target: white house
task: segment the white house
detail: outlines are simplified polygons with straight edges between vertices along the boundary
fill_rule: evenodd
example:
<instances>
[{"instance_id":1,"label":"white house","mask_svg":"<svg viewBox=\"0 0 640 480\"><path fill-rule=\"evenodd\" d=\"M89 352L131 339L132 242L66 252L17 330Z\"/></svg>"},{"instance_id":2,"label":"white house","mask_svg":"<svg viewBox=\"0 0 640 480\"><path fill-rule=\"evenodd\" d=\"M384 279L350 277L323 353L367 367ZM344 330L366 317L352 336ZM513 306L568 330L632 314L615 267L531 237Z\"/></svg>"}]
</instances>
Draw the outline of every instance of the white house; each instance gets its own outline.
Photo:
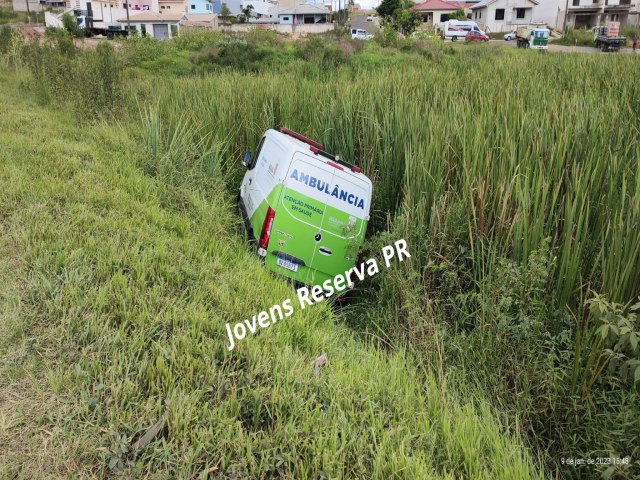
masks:
<instances>
[{"instance_id":1,"label":"white house","mask_svg":"<svg viewBox=\"0 0 640 480\"><path fill-rule=\"evenodd\" d=\"M469 5L461 2L437 0L426 0L425 2L414 5L411 9L417 11L422 16L423 22L427 28L444 29L444 22L448 20L450 16L458 10L468 10Z\"/></svg>"},{"instance_id":2,"label":"white house","mask_svg":"<svg viewBox=\"0 0 640 480\"><path fill-rule=\"evenodd\" d=\"M302 4L300 5L295 5L292 7L285 7L277 9L276 13L279 25L296 25L326 23L331 23L330 12L321 5Z\"/></svg>"},{"instance_id":3,"label":"white house","mask_svg":"<svg viewBox=\"0 0 640 480\"><path fill-rule=\"evenodd\" d=\"M178 35L180 22L186 18L186 14L182 13L166 13L145 12L134 15L130 15L129 21L133 31L134 27L142 36L150 36L157 39L167 39L172 38ZM127 17L121 17L116 20L122 25L127 25Z\"/></svg>"},{"instance_id":4,"label":"white house","mask_svg":"<svg viewBox=\"0 0 640 480\"><path fill-rule=\"evenodd\" d=\"M482 0L471 7L472 14L471 19L475 21L487 32L506 32L511 31L519 25L527 25L533 22L533 8L540 3L536 0Z\"/></svg>"}]
</instances>

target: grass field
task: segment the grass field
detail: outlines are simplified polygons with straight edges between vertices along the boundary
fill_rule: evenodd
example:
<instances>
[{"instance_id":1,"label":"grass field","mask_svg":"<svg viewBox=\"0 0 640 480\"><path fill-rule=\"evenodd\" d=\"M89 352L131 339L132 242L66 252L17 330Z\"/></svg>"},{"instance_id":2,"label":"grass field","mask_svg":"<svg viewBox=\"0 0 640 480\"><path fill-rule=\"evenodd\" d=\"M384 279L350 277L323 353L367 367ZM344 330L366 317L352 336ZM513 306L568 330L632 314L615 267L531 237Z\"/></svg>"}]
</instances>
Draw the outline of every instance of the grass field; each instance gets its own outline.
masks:
<instances>
[{"instance_id":1,"label":"grass field","mask_svg":"<svg viewBox=\"0 0 640 480\"><path fill-rule=\"evenodd\" d=\"M303 42L285 42L263 32L231 38L205 34L185 35L176 42L125 41L117 53L107 47L79 54L64 35L51 36L51 46L21 45L7 33L1 86L9 114L0 118L3 146L0 155L4 289L1 358L0 441L9 444L0 461L5 473L99 476L249 478L531 478L636 478L640 471L640 347L640 274L640 86L633 75L640 63L632 56L545 54L479 46L448 47L437 43L381 38L367 44L316 38ZM361 166L374 182L374 203L365 256L397 238L407 238L412 259L362 285L347 308L317 305L226 352L224 327L293 295L291 287L267 272L240 236L233 201L242 173L238 160L245 149L254 149L264 129L284 125L322 141L329 150ZM624 464L566 467L562 458L627 458ZM133 453L135 442L161 417L165 422L157 439ZM329 364L314 374L313 360L324 352Z\"/></svg>"},{"instance_id":2,"label":"grass field","mask_svg":"<svg viewBox=\"0 0 640 480\"><path fill-rule=\"evenodd\" d=\"M40 107L17 90L15 80L4 71L0 79L1 99L7 114L0 119L0 194L2 293L0 361L0 476L26 478L101 477L110 472L154 478L206 478L206 472L227 478L449 478L461 475L477 478L539 478L537 465L476 392L443 391L433 375L411 365L403 351L386 353L355 338L326 304L302 312L228 353L224 345L224 322L237 320L292 295L289 285L267 273L240 238L230 199L219 183L194 171L188 185L173 185L143 174L144 154L121 126L112 124L78 129L70 115ZM162 436L135 455L129 455L133 443L162 416L167 420ZM324 351L329 363L314 375L313 360Z\"/></svg>"}]
</instances>

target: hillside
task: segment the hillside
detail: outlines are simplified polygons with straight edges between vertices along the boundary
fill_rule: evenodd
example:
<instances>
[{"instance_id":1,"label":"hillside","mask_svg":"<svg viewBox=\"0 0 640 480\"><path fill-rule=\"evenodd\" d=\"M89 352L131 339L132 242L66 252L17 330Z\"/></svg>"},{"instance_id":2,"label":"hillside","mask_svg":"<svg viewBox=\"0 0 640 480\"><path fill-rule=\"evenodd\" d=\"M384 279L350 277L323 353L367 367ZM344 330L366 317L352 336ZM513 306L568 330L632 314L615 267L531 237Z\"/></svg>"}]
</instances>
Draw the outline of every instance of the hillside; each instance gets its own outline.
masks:
<instances>
[{"instance_id":1,"label":"hillside","mask_svg":"<svg viewBox=\"0 0 640 480\"><path fill-rule=\"evenodd\" d=\"M38 106L24 90L15 74L0 69L0 101L5 112L0 118L0 299L0 476L24 478L101 478L110 473L147 478L317 478L540 478L539 468L475 390L446 387L429 367L421 369L404 349L386 351L362 340L345 326L345 314L325 304L316 305L239 344L233 352L226 351L224 326L292 296L292 286L268 273L238 235L238 221L230 195L217 181L195 170L179 180L167 182L148 170L144 153L122 125L105 123L80 127L65 110ZM161 417L167 420L158 437L134 453L131 446ZM314 359L326 352L328 363L314 372Z\"/></svg>"}]
</instances>

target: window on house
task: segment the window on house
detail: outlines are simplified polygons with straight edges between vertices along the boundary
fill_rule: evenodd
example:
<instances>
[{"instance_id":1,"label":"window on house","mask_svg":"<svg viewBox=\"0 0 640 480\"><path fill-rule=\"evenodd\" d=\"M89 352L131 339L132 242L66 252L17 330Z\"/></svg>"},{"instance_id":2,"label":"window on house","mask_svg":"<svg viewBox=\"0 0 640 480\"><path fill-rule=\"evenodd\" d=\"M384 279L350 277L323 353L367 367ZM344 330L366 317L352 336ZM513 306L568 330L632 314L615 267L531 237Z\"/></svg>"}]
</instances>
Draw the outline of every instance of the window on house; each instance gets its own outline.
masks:
<instances>
[{"instance_id":1,"label":"window on house","mask_svg":"<svg viewBox=\"0 0 640 480\"><path fill-rule=\"evenodd\" d=\"M516 11L516 18L519 19L524 19L526 10L525 8L517 8Z\"/></svg>"},{"instance_id":2,"label":"window on house","mask_svg":"<svg viewBox=\"0 0 640 480\"><path fill-rule=\"evenodd\" d=\"M496 9L495 12L495 20L504 20L505 14L505 9Z\"/></svg>"},{"instance_id":3,"label":"window on house","mask_svg":"<svg viewBox=\"0 0 640 480\"><path fill-rule=\"evenodd\" d=\"M480 11L478 15L478 18L481 19L482 17L482 11Z\"/></svg>"},{"instance_id":4,"label":"window on house","mask_svg":"<svg viewBox=\"0 0 640 480\"><path fill-rule=\"evenodd\" d=\"M196 6L193 4L191 4L191 9L194 10L195 10Z\"/></svg>"},{"instance_id":5,"label":"window on house","mask_svg":"<svg viewBox=\"0 0 640 480\"><path fill-rule=\"evenodd\" d=\"M449 20L449 18L448 14L441 14L440 18L440 22L444 22Z\"/></svg>"},{"instance_id":6,"label":"window on house","mask_svg":"<svg viewBox=\"0 0 640 480\"><path fill-rule=\"evenodd\" d=\"M579 6L580 2L580 0L573 0L572 3L573 6Z\"/></svg>"},{"instance_id":7,"label":"window on house","mask_svg":"<svg viewBox=\"0 0 640 480\"><path fill-rule=\"evenodd\" d=\"M281 19L284 21L289 21L290 19L290 17L286 16Z\"/></svg>"}]
</instances>

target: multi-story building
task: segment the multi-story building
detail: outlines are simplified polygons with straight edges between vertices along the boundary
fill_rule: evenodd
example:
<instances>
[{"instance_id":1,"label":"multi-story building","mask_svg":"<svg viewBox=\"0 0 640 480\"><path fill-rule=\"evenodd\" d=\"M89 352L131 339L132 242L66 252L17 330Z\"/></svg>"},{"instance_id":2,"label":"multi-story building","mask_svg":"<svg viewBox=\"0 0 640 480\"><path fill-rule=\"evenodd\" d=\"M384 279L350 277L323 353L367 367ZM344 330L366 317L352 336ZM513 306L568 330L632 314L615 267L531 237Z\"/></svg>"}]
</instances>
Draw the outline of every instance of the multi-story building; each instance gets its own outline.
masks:
<instances>
[{"instance_id":1,"label":"multi-story building","mask_svg":"<svg viewBox=\"0 0 640 480\"><path fill-rule=\"evenodd\" d=\"M176 14L181 13L186 13L186 4L185 0L159 0L159 13L163 14L164 13Z\"/></svg>"},{"instance_id":2,"label":"multi-story building","mask_svg":"<svg viewBox=\"0 0 640 480\"><path fill-rule=\"evenodd\" d=\"M270 10L276 6L275 2L271 0L213 0L213 13L221 14L223 4L231 13L231 15L237 15L242 14L243 10L251 6L251 17L261 17L270 15Z\"/></svg>"},{"instance_id":3,"label":"multi-story building","mask_svg":"<svg viewBox=\"0 0 640 480\"><path fill-rule=\"evenodd\" d=\"M636 24L637 20L636 7L637 0L566 0L565 5L560 5L560 9L567 12L567 16L566 23L568 27L580 28L601 25L608 21L618 21L623 27L629 23Z\"/></svg>"},{"instance_id":4,"label":"multi-story building","mask_svg":"<svg viewBox=\"0 0 640 480\"><path fill-rule=\"evenodd\" d=\"M492 32L509 31L513 30L516 26L530 24L545 24L554 29L561 30L565 26L572 28L588 28L598 25L602 25L609 21L619 21L622 26L628 25L637 26L640 21L640 0L482 0L471 7L472 14L471 18Z\"/></svg>"},{"instance_id":5,"label":"multi-story building","mask_svg":"<svg viewBox=\"0 0 640 480\"><path fill-rule=\"evenodd\" d=\"M213 2L212 0L185 0L186 10L187 13L196 14L210 14L214 13Z\"/></svg>"},{"instance_id":6,"label":"multi-story building","mask_svg":"<svg viewBox=\"0 0 640 480\"><path fill-rule=\"evenodd\" d=\"M66 8L73 10L79 15L85 16L87 21L87 26L101 28L117 25L117 19L127 14L128 7L130 17L142 12L158 12L158 0L67 0Z\"/></svg>"}]
</instances>

